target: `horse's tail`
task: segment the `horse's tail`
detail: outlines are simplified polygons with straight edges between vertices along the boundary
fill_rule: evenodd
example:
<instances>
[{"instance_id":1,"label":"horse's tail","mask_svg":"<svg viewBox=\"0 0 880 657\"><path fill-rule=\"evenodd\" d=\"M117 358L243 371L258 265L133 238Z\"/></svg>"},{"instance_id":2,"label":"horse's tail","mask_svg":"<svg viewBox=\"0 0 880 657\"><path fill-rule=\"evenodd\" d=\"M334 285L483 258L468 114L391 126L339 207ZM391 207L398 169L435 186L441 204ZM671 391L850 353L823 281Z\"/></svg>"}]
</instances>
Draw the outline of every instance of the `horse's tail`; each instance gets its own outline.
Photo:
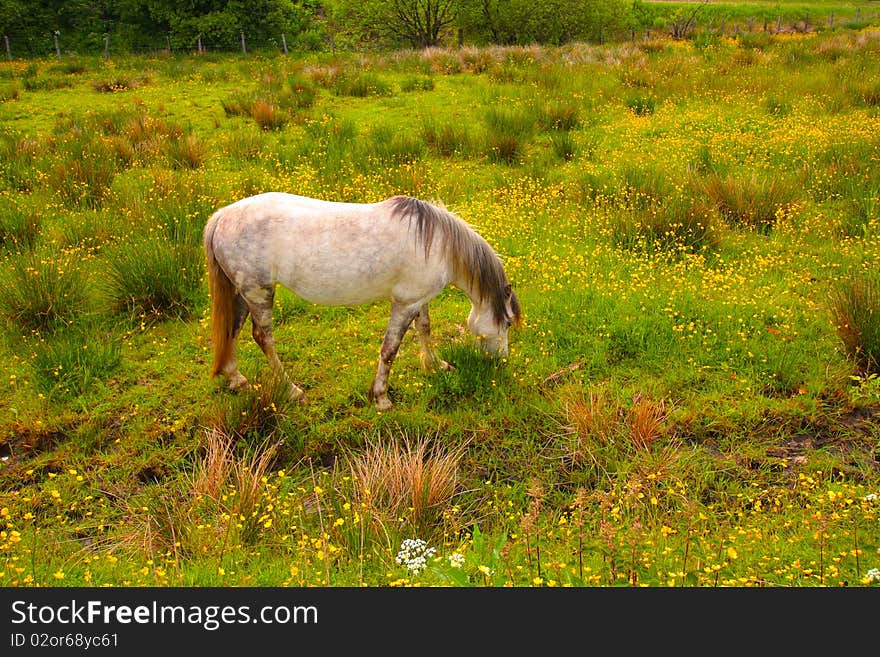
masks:
<instances>
[{"instance_id":1,"label":"horse's tail","mask_svg":"<svg viewBox=\"0 0 880 657\"><path fill-rule=\"evenodd\" d=\"M214 252L213 242L214 234L221 212L217 211L209 218L204 231L204 246L206 255L209 280L209 289L211 301L212 337L214 352L214 358L211 376L216 376L231 357L233 346L233 334L234 304L236 290L232 282L217 262Z\"/></svg>"}]
</instances>

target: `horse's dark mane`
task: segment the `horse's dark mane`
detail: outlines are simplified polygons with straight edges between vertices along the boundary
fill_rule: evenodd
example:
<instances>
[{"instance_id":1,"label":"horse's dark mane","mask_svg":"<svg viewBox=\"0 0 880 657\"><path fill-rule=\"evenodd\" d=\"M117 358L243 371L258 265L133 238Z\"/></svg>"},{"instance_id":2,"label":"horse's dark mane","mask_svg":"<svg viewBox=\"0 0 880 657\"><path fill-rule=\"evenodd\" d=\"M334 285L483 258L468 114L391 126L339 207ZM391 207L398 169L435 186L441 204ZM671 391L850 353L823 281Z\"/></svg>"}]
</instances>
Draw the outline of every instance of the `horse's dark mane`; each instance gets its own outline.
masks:
<instances>
[{"instance_id":1,"label":"horse's dark mane","mask_svg":"<svg viewBox=\"0 0 880 657\"><path fill-rule=\"evenodd\" d=\"M520 307L516 296L511 289L500 259L491 246L462 219L446 209L416 198L405 196L396 196L389 199L392 215L407 219L424 247L427 258L438 234L445 253L451 260L455 275L465 280L470 288L475 291L481 301L490 300L496 325L502 326L508 321L519 322L521 318ZM507 304L509 294L512 316L508 315Z\"/></svg>"}]
</instances>

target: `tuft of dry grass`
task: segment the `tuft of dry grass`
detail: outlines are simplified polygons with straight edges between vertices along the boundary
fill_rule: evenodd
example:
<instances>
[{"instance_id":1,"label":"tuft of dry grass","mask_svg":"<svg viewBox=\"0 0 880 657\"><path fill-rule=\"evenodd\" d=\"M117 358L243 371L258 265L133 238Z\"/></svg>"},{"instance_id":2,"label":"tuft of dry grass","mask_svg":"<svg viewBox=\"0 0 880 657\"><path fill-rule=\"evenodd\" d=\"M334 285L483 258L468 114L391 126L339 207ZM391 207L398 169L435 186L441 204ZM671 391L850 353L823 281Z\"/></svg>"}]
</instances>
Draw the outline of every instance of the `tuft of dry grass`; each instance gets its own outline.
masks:
<instances>
[{"instance_id":1,"label":"tuft of dry grass","mask_svg":"<svg viewBox=\"0 0 880 657\"><path fill-rule=\"evenodd\" d=\"M197 463L193 471L191 485L193 492L197 495L205 496L215 500L219 500L221 493L229 478L229 474L232 469L232 438L216 428L210 428L205 431L206 438L205 453Z\"/></svg>"},{"instance_id":2,"label":"tuft of dry grass","mask_svg":"<svg viewBox=\"0 0 880 657\"><path fill-rule=\"evenodd\" d=\"M277 108L276 105L264 99L256 99L250 109L250 114L260 128L267 131L280 129L287 123L287 117L284 112Z\"/></svg>"},{"instance_id":3,"label":"tuft of dry grass","mask_svg":"<svg viewBox=\"0 0 880 657\"><path fill-rule=\"evenodd\" d=\"M665 423L668 416L665 400L655 401L644 398L640 392L635 394L633 400L633 404L628 411L626 419L627 427L627 433L633 445L642 450L649 450L652 444L665 435Z\"/></svg>"},{"instance_id":4,"label":"tuft of dry grass","mask_svg":"<svg viewBox=\"0 0 880 657\"><path fill-rule=\"evenodd\" d=\"M407 518L416 530L425 531L435 525L452 503L459 481L459 463L465 447L445 448L423 436L412 438L404 434L401 438L384 440L377 438L369 441L362 452L348 454L347 463L353 478L360 486L358 493L372 509L388 519Z\"/></svg>"}]
</instances>

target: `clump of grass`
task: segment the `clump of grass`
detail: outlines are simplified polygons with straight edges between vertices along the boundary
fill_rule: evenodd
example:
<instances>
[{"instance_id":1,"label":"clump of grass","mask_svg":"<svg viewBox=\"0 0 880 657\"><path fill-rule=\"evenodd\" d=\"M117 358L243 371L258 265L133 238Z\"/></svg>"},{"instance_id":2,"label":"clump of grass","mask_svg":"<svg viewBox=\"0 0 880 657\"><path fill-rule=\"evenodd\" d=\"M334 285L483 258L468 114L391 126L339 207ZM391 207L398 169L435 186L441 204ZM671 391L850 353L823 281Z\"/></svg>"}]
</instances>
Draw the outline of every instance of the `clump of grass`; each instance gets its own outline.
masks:
<instances>
[{"instance_id":1,"label":"clump of grass","mask_svg":"<svg viewBox=\"0 0 880 657\"><path fill-rule=\"evenodd\" d=\"M263 440L286 435L289 441L294 438L288 416L293 414L297 402L290 400L290 382L283 376L273 372L259 377L247 388L230 395L226 399L218 426L224 434L249 440Z\"/></svg>"},{"instance_id":2,"label":"clump of grass","mask_svg":"<svg viewBox=\"0 0 880 657\"><path fill-rule=\"evenodd\" d=\"M403 79L401 83L401 89L403 92L422 91L431 91L434 89L435 85L433 77L429 76L424 76L410 75Z\"/></svg>"},{"instance_id":3,"label":"clump of grass","mask_svg":"<svg viewBox=\"0 0 880 657\"><path fill-rule=\"evenodd\" d=\"M640 392L635 393L628 408L610 395L605 386L598 386L585 391L579 388L566 389L561 395L565 420L563 431L564 442L563 461L574 469L587 468L600 475L614 477L619 464L637 454L650 452L653 444L666 435L666 424L668 416L667 402L650 400Z\"/></svg>"},{"instance_id":4,"label":"clump of grass","mask_svg":"<svg viewBox=\"0 0 880 657\"><path fill-rule=\"evenodd\" d=\"M94 81L92 84L94 90L101 93L111 93L127 91L137 88L141 85L141 82L133 78L121 77L115 77L107 79Z\"/></svg>"},{"instance_id":5,"label":"clump of grass","mask_svg":"<svg viewBox=\"0 0 880 657\"><path fill-rule=\"evenodd\" d=\"M425 118L422 123L421 132L422 138L431 150L443 157L452 157L469 153L472 149L472 138L465 124L461 122L446 122L440 123L432 118Z\"/></svg>"},{"instance_id":6,"label":"clump of grass","mask_svg":"<svg viewBox=\"0 0 880 657\"><path fill-rule=\"evenodd\" d=\"M317 86L311 79L304 75L296 73L287 77L286 82L286 88L280 92L282 105L299 109L304 109L312 107L316 101L317 97Z\"/></svg>"},{"instance_id":7,"label":"clump of grass","mask_svg":"<svg viewBox=\"0 0 880 657\"><path fill-rule=\"evenodd\" d=\"M20 87L16 84L11 84L9 85L3 85L0 89L0 102L6 102L10 100L15 100L19 98L20 94Z\"/></svg>"},{"instance_id":8,"label":"clump of grass","mask_svg":"<svg viewBox=\"0 0 880 657\"><path fill-rule=\"evenodd\" d=\"M381 77L375 73L368 71L357 73L346 73L338 77L333 84L333 90L336 95L341 96L359 97L378 96L387 96L392 95L393 91L391 85Z\"/></svg>"},{"instance_id":9,"label":"clump of grass","mask_svg":"<svg viewBox=\"0 0 880 657\"><path fill-rule=\"evenodd\" d=\"M475 346L468 344L453 344L441 348L441 357L456 368L451 371L439 371L430 375L433 392L433 403L445 406L456 401L465 399L478 402L494 395L506 379L507 375L502 361L498 359L480 352Z\"/></svg>"},{"instance_id":10,"label":"clump of grass","mask_svg":"<svg viewBox=\"0 0 880 657\"><path fill-rule=\"evenodd\" d=\"M868 107L880 107L880 83L873 79L859 81L855 86L854 91L857 100L862 104Z\"/></svg>"},{"instance_id":11,"label":"clump of grass","mask_svg":"<svg viewBox=\"0 0 880 657\"><path fill-rule=\"evenodd\" d=\"M38 349L32 365L36 380L45 393L52 397L74 397L87 392L94 386L104 380L116 370L121 362L120 349L117 341L101 333L97 328L87 328L82 330L66 331L53 338Z\"/></svg>"},{"instance_id":12,"label":"clump of grass","mask_svg":"<svg viewBox=\"0 0 880 657\"><path fill-rule=\"evenodd\" d=\"M677 198L618 214L612 224L612 236L618 246L629 249L651 251L663 251L671 255L685 253L703 253L717 250L721 242L721 234L717 212L714 207L686 198Z\"/></svg>"},{"instance_id":13,"label":"clump of grass","mask_svg":"<svg viewBox=\"0 0 880 657\"><path fill-rule=\"evenodd\" d=\"M580 124L580 120L578 107L573 104L561 101L549 103L542 108L539 119L539 124L543 130L564 131L568 131L578 127Z\"/></svg>"},{"instance_id":14,"label":"clump of grass","mask_svg":"<svg viewBox=\"0 0 880 657\"><path fill-rule=\"evenodd\" d=\"M577 149L575 140L569 132L561 132L551 137L551 144L554 154L560 159L566 161L570 161L574 159Z\"/></svg>"},{"instance_id":15,"label":"clump of grass","mask_svg":"<svg viewBox=\"0 0 880 657\"><path fill-rule=\"evenodd\" d=\"M69 257L58 255L39 256L31 253L11 260L0 284L0 313L23 330L50 330L69 324L85 311L88 296L85 277L81 268L71 261Z\"/></svg>"},{"instance_id":16,"label":"clump of grass","mask_svg":"<svg viewBox=\"0 0 880 657\"><path fill-rule=\"evenodd\" d=\"M0 204L0 249L13 252L32 250L38 241L41 230L41 215L32 208L23 208L16 204L5 202Z\"/></svg>"},{"instance_id":17,"label":"clump of grass","mask_svg":"<svg viewBox=\"0 0 880 657\"><path fill-rule=\"evenodd\" d=\"M449 510L458 491L459 477L459 463L465 447L445 448L423 436L412 438L405 434L399 438L369 439L363 451L349 452L346 456L346 463L352 478L357 484L356 497L364 507L370 509L373 517L382 518L389 524L395 524L398 518L405 518L418 536L426 536L437 531L437 527L442 525L444 513Z\"/></svg>"},{"instance_id":18,"label":"clump of grass","mask_svg":"<svg viewBox=\"0 0 880 657\"><path fill-rule=\"evenodd\" d=\"M874 273L868 273L858 275L840 283L832 290L831 305L836 330L844 346L847 356L855 363L862 373L880 373L880 276Z\"/></svg>"},{"instance_id":19,"label":"clump of grass","mask_svg":"<svg viewBox=\"0 0 880 657\"><path fill-rule=\"evenodd\" d=\"M534 112L526 110L492 108L485 114L486 134L486 152L490 160L506 164L516 164L521 160L524 149L532 135L536 124L536 117Z\"/></svg>"},{"instance_id":20,"label":"clump of grass","mask_svg":"<svg viewBox=\"0 0 880 657\"><path fill-rule=\"evenodd\" d=\"M619 199L625 207L646 209L654 205L661 204L672 192L673 188L668 173L662 171L655 167L627 163L620 169L618 188Z\"/></svg>"},{"instance_id":21,"label":"clump of grass","mask_svg":"<svg viewBox=\"0 0 880 657\"><path fill-rule=\"evenodd\" d=\"M627 434L631 443L639 450L649 450L654 443L665 435L665 426L668 414L665 400L654 401L644 397L640 391L634 395L632 406L627 410L626 420Z\"/></svg>"},{"instance_id":22,"label":"clump of grass","mask_svg":"<svg viewBox=\"0 0 880 657\"><path fill-rule=\"evenodd\" d=\"M634 95L627 98L626 103L626 107L636 115L639 116L647 116L655 113L657 103L656 99L650 96Z\"/></svg>"},{"instance_id":23,"label":"clump of grass","mask_svg":"<svg viewBox=\"0 0 880 657\"><path fill-rule=\"evenodd\" d=\"M370 130L369 137L372 143L369 149L371 155L382 161L397 164L414 162L424 155L425 144L416 136L408 132L394 129L387 125L379 125Z\"/></svg>"},{"instance_id":24,"label":"clump of grass","mask_svg":"<svg viewBox=\"0 0 880 657\"><path fill-rule=\"evenodd\" d=\"M265 146L265 142L257 133L247 129L237 129L226 133L224 140L223 153L231 157L247 160L254 160L258 158Z\"/></svg>"},{"instance_id":25,"label":"clump of grass","mask_svg":"<svg viewBox=\"0 0 880 657\"><path fill-rule=\"evenodd\" d=\"M175 169L197 169L202 165L206 157L206 149L204 144L198 137L193 134L188 134L179 139L173 139L166 142L165 150L170 166Z\"/></svg>"},{"instance_id":26,"label":"clump of grass","mask_svg":"<svg viewBox=\"0 0 880 657\"><path fill-rule=\"evenodd\" d=\"M67 206L96 208L101 205L117 172L117 161L111 152L108 145L75 129L59 144L60 160L48 170L47 183Z\"/></svg>"},{"instance_id":27,"label":"clump of grass","mask_svg":"<svg viewBox=\"0 0 880 657\"><path fill-rule=\"evenodd\" d=\"M786 98L775 95L770 95L764 99L763 106L766 112L771 115L777 117L781 117L789 115L792 109L791 102Z\"/></svg>"},{"instance_id":28,"label":"clump of grass","mask_svg":"<svg viewBox=\"0 0 880 657\"><path fill-rule=\"evenodd\" d=\"M165 319L173 318L184 319L191 316L200 298L203 269L203 257L199 249L190 245L171 243L158 237L119 245L107 255L106 292L116 311L130 314L132 318Z\"/></svg>"},{"instance_id":29,"label":"clump of grass","mask_svg":"<svg viewBox=\"0 0 880 657\"><path fill-rule=\"evenodd\" d=\"M851 193L847 194L844 209L842 228L844 234L850 237L867 238L872 231L873 226L880 216L880 185L866 185L852 184Z\"/></svg>"},{"instance_id":30,"label":"clump of grass","mask_svg":"<svg viewBox=\"0 0 880 657\"><path fill-rule=\"evenodd\" d=\"M11 134L1 134L0 139L0 180L4 181L10 189L18 191L29 191L34 188L36 177L34 171L39 157L47 146L46 141L29 136L22 136Z\"/></svg>"},{"instance_id":31,"label":"clump of grass","mask_svg":"<svg viewBox=\"0 0 880 657\"><path fill-rule=\"evenodd\" d=\"M266 490L265 480L277 455L278 442L264 440L248 453L236 454L236 438L214 428L205 431L206 442L204 454L194 467L191 477L191 487L196 496L205 496L218 505L228 520L227 535L234 527L236 536L245 544L252 544L260 532L264 512L269 503L264 494Z\"/></svg>"},{"instance_id":32,"label":"clump of grass","mask_svg":"<svg viewBox=\"0 0 880 657\"><path fill-rule=\"evenodd\" d=\"M704 184L705 192L725 218L733 224L744 227L767 231L783 216L789 211L797 199L797 190L792 183L780 177L768 179L755 176L739 176L729 175L725 177L714 175L707 178Z\"/></svg>"},{"instance_id":33,"label":"clump of grass","mask_svg":"<svg viewBox=\"0 0 880 657\"><path fill-rule=\"evenodd\" d=\"M277 130L281 128L288 122L289 118L284 112L273 103L264 99L258 99L252 105L249 111L250 114L259 127L264 130Z\"/></svg>"}]
</instances>

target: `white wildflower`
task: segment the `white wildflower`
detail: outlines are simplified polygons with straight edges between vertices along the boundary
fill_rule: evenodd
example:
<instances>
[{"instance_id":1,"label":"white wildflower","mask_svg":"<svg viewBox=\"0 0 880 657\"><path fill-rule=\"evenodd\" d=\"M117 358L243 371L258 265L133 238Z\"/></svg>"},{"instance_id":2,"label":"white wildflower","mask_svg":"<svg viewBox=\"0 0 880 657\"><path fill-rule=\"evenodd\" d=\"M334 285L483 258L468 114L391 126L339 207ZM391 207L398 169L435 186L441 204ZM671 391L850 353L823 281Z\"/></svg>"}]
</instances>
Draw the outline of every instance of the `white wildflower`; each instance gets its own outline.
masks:
<instances>
[{"instance_id":1,"label":"white wildflower","mask_svg":"<svg viewBox=\"0 0 880 657\"><path fill-rule=\"evenodd\" d=\"M873 569L868 570L866 574L866 579L868 583L880 582L880 569L876 568L871 568Z\"/></svg>"},{"instance_id":2,"label":"white wildflower","mask_svg":"<svg viewBox=\"0 0 880 657\"><path fill-rule=\"evenodd\" d=\"M421 539L405 539L402 543L399 551L396 557L396 562L400 565L405 567L414 574L418 574L427 568L427 560L436 554L436 549L432 547L428 547L426 542Z\"/></svg>"},{"instance_id":3,"label":"white wildflower","mask_svg":"<svg viewBox=\"0 0 880 657\"><path fill-rule=\"evenodd\" d=\"M464 564L465 560L464 556L456 552L449 555L448 557L451 568L461 568Z\"/></svg>"}]
</instances>

